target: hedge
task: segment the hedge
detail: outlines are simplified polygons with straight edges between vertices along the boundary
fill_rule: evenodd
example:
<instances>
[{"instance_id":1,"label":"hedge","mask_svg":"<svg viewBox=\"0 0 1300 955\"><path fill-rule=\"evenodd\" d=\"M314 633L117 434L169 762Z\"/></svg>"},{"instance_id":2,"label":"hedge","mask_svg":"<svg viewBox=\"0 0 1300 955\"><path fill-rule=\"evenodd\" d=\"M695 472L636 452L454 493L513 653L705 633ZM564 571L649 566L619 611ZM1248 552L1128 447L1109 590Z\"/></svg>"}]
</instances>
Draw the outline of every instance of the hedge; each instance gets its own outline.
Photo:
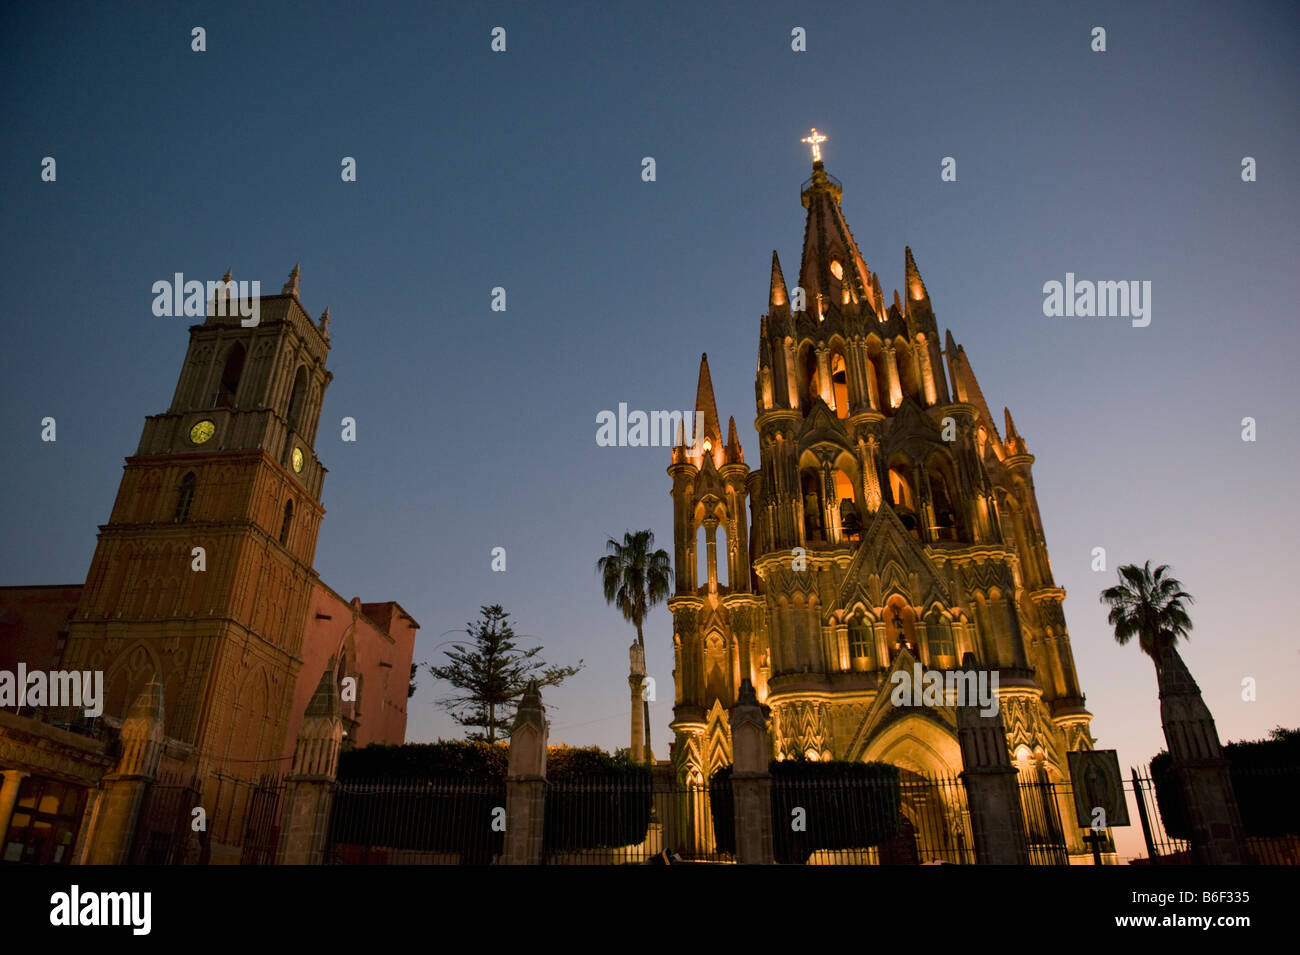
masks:
<instances>
[{"instance_id":1,"label":"hedge","mask_svg":"<svg viewBox=\"0 0 1300 955\"><path fill-rule=\"evenodd\" d=\"M638 844L645 840L653 806L652 774L649 767L634 763L624 755L612 757L596 748L579 749L558 747L548 751L547 777L548 781L544 818L544 845L547 850L568 851L595 848L613 848Z\"/></svg>"},{"instance_id":2,"label":"hedge","mask_svg":"<svg viewBox=\"0 0 1300 955\"><path fill-rule=\"evenodd\" d=\"M802 865L814 850L827 849L870 848L898 836L901 817L900 779L897 767L889 764L840 761L815 762L795 759L771 762L773 850L776 862ZM710 781L710 799L715 841L719 851L735 853L734 799L731 784L733 768L729 766L716 771ZM802 809L805 831L793 831L794 809Z\"/></svg>"}]
</instances>

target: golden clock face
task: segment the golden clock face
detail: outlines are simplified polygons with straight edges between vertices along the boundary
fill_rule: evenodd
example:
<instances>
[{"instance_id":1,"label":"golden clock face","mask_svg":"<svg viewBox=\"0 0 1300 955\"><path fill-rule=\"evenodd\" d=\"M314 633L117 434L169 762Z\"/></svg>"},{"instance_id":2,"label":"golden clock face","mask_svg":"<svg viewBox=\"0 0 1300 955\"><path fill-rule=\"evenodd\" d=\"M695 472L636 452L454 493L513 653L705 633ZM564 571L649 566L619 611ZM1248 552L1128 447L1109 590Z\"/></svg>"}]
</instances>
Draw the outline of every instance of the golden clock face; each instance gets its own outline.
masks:
<instances>
[{"instance_id":1,"label":"golden clock face","mask_svg":"<svg viewBox=\"0 0 1300 955\"><path fill-rule=\"evenodd\" d=\"M301 448L295 447L292 453L292 465L295 472L299 473L303 470L304 462L304 456Z\"/></svg>"},{"instance_id":2,"label":"golden clock face","mask_svg":"<svg viewBox=\"0 0 1300 955\"><path fill-rule=\"evenodd\" d=\"M213 421L209 420L202 420L193 425L189 434L190 439L195 445L200 445L208 441L215 434L215 425Z\"/></svg>"}]
</instances>

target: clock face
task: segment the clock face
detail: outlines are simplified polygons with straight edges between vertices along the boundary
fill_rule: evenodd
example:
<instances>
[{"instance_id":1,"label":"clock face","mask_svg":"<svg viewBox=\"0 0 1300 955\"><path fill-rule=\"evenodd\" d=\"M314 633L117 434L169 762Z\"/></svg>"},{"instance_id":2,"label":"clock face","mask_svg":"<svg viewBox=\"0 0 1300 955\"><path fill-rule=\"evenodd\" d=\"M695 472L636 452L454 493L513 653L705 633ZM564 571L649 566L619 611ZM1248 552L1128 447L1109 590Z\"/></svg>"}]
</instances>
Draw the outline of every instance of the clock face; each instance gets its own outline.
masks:
<instances>
[{"instance_id":1,"label":"clock face","mask_svg":"<svg viewBox=\"0 0 1300 955\"><path fill-rule=\"evenodd\" d=\"M196 423L191 429L189 435L191 441L198 446L208 441L215 434L215 425L213 421L209 420L203 420Z\"/></svg>"},{"instance_id":2,"label":"clock face","mask_svg":"<svg viewBox=\"0 0 1300 955\"><path fill-rule=\"evenodd\" d=\"M292 453L292 465L295 472L299 473L303 470L304 462L304 456L301 448L295 447Z\"/></svg>"}]
</instances>

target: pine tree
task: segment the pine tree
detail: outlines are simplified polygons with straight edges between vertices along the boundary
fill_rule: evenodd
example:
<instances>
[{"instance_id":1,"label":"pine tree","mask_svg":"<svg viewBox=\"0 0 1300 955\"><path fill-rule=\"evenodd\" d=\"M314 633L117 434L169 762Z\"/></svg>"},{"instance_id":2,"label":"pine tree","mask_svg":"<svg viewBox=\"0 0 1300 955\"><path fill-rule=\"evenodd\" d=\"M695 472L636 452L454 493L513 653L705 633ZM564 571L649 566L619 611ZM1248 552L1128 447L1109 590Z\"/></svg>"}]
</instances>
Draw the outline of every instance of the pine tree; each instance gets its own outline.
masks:
<instances>
[{"instance_id":1,"label":"pine tree","mask_svg":"<svg viewBox=\"0 0 1300 955\"><path fill-rule=\"evenodd\" d=\"M536 657L544 648L519 649L507 612L499 605L481 607L480 620L466 625L472 643L445 651L449 663L442 666L428 665L429 672L437 679L450 683L459 692L436 701L462 726L476 730L467 734L469 740L492 742L508 736L516 704L530 680L536 680L540 687L557 686L584 666L581 658L576 666L549 665Z\"/></svg>"}]
</instances>

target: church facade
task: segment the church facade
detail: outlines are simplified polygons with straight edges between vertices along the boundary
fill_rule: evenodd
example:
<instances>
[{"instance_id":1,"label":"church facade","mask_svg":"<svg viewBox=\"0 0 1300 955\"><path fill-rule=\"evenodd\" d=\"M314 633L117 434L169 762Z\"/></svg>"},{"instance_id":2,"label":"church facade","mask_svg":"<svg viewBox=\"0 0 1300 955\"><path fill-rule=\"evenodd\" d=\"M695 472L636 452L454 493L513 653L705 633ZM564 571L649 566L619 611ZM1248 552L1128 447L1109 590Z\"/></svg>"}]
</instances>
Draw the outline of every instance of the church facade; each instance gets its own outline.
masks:
<instances>
[{"instance_id":1,"label":"church facade","mask_svg":"<svg viewBox=\"0 0 1300 955\"><path fill-rule=\"evenodd\" d=\"M45 863L138 861L147 846L147 797L107 798L141 774L118 763L123 727L134 713L152 742L149 778L174 780L191 805L204 808L209 826L188 861L239 862L251 827L274 828L268 786L291 771L310 704L322 687L335 689L343 747L404 742L410 670L417 622L396 603L346 600L322 581L312 566L322 518L325 469L315 452L323 396L332 376L325 366L330 346L328 308L317 322L302 307L297 266L279 295L260 297L257 323L247 327L233 308L210 308L205 321L190 328L188 347L169 408L146 419L138 448L127 460L112 513L102 527L84 585L0 588L0 669L86 671L103 675L103 715L92 728L72 712L0 713L0 860ZM47 803L59 808L57 818L44 819L38 809Z\"/></svg>"},{"instance_id":2,"label":"church facade","mask_svg":"<svg viewBox=\"0 0 1300 955\"><path fill-rule=\"evenodd\" d=\"M1068 751L1093 747L1062 606L1066 594L1054 582L1032 477L1033 458L1008 411L995 420L964 350L947 331L942 338L928 291L909 248L904 253L904 292L887 299L879 277L868 268L841 210L842 188L818 160L801 193L807 216L797 286L791 291L774 251L766 314L760 319L755 390L758 464L750 468L732 417L723 436L706 356L701 360L695 408L703 414L703 433L673 449L671 467L676 585L669 603L674 627L673 767L680 781L699 785L732 760L728 713L746 679L769 710L773 759L885 761L917 775L955 775L963 769L952 706L900 707L891 703L892 673L915 667L951 672L971 652L982 670L998 675L998 701L1012 760L1026 780L1066 781Z\"/></svg>"}]
</instances>

